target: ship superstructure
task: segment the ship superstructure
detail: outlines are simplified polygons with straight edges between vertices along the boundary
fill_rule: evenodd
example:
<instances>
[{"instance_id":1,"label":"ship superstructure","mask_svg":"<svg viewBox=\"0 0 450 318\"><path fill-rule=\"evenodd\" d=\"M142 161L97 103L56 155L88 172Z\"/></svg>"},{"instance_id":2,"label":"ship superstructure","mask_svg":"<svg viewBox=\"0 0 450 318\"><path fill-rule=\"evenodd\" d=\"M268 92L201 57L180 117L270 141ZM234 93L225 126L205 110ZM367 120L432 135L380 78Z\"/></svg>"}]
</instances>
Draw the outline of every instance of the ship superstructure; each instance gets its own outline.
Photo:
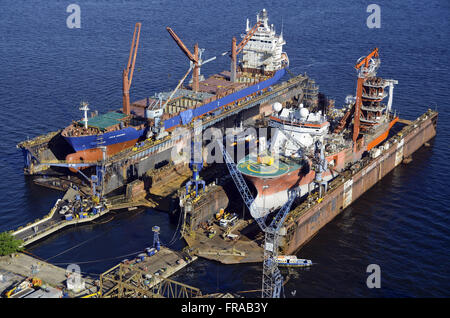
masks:
<instances>
[{"instance_id":1,"label":"ship superstructure","mask_svg":"<svg viewBox=\"0 0 450 318\"><path fill-rule=\"evenodd\" d=\"M283 45L286 45L282 32L278 35L277 35L273 24L269 25L267 12L264 8L257 16L257 24L259 25L252 37L242 51L241 65L242 71L254 72L258 70L264 73L270 72L274 72L289 64L288 56L283 50ZM249 19L247 19L246 32L251 31ZM244 38L245 34L240 36Z\"/></svg>"}]
</instances>

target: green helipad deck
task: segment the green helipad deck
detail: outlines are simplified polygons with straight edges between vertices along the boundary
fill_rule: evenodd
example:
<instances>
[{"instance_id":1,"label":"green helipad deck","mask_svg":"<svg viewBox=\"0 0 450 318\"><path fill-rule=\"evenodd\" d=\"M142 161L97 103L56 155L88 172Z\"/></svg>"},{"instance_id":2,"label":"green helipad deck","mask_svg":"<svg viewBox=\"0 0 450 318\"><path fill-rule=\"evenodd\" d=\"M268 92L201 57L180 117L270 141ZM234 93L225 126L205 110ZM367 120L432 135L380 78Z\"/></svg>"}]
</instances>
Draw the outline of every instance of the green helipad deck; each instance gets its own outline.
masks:
<instances>
[{"instance_id":1,"label":"green helipad deck","mask_svg":"<svg viewBox=\"0 0 450 318\"><path fill-rule=\"evenodd\" d=\"M248 155L239 161L237 167L240 172L245 175L264 178L269 178L278 177L292 171L299 169L302 166L294 161L277 160L279 161L274 163L269 165L262 163L258 163L256 157Z\"/></svg>"},{"instance_id":2,"label":"green helipad deck","mask_svg":"<svg viewBox=\"0 0 450 318\"><path fill-rule=\"evenodd\" d=\"M119 123L121 119L126 118L124 117L128 116L122 113L114 112L107 112L109 113L102 114L88 119L88 126L97 128L101 130L104 130ZM84 121L79 121L80 124L84 124Z\"/></svg>"}]
</instances>

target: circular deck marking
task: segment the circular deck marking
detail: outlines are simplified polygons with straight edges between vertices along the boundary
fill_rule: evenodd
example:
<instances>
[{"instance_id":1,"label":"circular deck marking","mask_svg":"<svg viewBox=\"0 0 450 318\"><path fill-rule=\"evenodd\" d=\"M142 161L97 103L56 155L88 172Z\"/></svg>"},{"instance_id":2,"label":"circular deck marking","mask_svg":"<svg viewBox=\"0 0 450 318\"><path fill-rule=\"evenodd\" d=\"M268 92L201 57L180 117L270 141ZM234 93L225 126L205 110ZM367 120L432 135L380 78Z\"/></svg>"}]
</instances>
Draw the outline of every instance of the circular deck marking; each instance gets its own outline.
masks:
<instances>
[{"instance_id":1,"label":"circular deck marking","mask_svg":"<svg viewBox=\"0 0 450 318\"><path fill-rule=\"evenodd\" d=\"M238 164L238 168L242 173L253 176L272 177L277 177L297 168L296 165L292 166L282 162L279 163L279 165L268 166L263 164L260 164L253 160L247 158L245 161Z\"/></svg>"}]
</instances>

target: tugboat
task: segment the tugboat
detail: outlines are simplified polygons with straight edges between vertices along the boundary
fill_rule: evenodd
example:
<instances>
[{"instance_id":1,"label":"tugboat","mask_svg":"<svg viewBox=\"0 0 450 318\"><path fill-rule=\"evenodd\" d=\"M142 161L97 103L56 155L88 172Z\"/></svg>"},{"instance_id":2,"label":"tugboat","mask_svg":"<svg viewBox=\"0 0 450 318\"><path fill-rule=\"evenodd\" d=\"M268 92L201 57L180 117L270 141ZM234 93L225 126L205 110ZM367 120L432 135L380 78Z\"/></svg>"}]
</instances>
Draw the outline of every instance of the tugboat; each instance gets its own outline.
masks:
<instances>
[{"instance_id":1,"label":"tugboat","mask_svg":"<svg viewBox=\"0 0 450 318\"><path fill-rule=\"evenodd\" d=\"M278 266L293 267L309 267L313 264L311 260L303 259L299 259L294 255L288 255L284 256L278 256L277 258L277 262Z\"/></svg>"}]
</instances>

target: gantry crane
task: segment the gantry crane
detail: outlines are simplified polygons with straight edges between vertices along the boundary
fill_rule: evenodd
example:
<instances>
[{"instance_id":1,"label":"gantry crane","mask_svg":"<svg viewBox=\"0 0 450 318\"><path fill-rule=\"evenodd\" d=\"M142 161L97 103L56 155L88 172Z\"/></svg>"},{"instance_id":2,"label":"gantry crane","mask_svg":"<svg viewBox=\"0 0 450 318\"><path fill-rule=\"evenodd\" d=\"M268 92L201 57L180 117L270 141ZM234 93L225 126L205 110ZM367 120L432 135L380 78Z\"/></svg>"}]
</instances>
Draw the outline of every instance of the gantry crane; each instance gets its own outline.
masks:
<instances>
[{"instance_id":1,"label":"gantry crane","mask_svg":"<svg viewBox=\"0 0 450 318\"><path fill-rule=\"evenodd\" d=\"M247 33L241 42L237 45L236 44L236 39L234 36L232 40L231 59L231 74L230 78L231 82L235 82L236 80L236 72L237 56L242 50L248 42L253 35L254 35L258 28L263 23L259 20Z\"/></svg>"},{"instance_id":2,"label":"gantry crane","mask_svg":"<svg viewBox=\"0 0 450 318\"><path fill-rule=\"evenodd\" d=\"M131 86L136 58L140 35L141 23L136 23L134 32L128 60L127 68L123 70L123 113L127 115L131 114L130 113L130 105L129 90Z\"/></svg>"}]
</instances>

